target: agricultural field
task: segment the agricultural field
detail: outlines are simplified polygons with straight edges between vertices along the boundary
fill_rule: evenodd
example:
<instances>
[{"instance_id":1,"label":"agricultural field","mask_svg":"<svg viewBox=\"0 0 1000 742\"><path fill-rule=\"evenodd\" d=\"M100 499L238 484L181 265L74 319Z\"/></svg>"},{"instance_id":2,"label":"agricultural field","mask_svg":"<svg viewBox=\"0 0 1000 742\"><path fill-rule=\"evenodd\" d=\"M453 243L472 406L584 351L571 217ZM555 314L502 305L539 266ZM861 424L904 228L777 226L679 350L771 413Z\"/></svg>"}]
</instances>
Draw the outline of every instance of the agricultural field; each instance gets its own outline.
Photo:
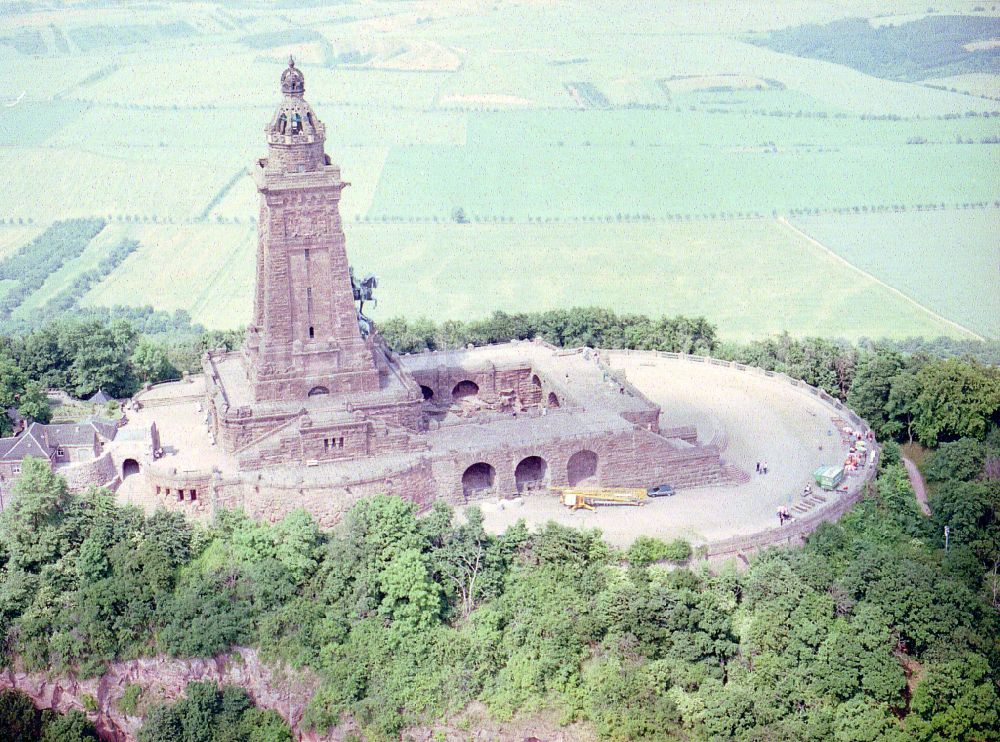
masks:
<instances>
[{"instance_id":1,"label":"agricultural field","mask_svg":"<svg viewBox=\"0 0 1000 742\"><path fill-rule=\"evenodd\" d=\"M704 315L721 327L726 338L743 340L786 330L797 335L813 334L850 338L909 334L971 336L850 268L775 220L718 221L705 224L441 225L431 233L420 225L349 225L349 251L357 272L378 274L380 303L370 311L374 319L426 316L436 320L476 318L498 309L511 312L541 310L578 305L577 297L587 295L587 302L621 312ZM156 295L160 309L189 311L195 321L218 328L239 327L250 317L254 231L245 226L215 225L208 227L133 227L126 232L143 246L86 297L82 304L134 304L132 296ZM201 238L209 233L213 251L201 251Z\"/></svg>"},{"instance_id":2,"label":"agricultural field","mask_svg":"<svg viewBox=\"0 0 1000 742\"><path fill-rule=\"evenodd\" d=\"M996 223L1000 208L1000 80L987 36L998 14L952 0L928 14L926 2L880 3L876 18L869 2L673 3L668 17L656 3L643 5L493 2L347 2L323 7L226 3L14 6L0 13L0 260L56 219L101 217L109 224L81 256L64 264L13 313L28 317L127 236L141 246L85 296L83 305L116 304L186 310L208 326L231 327L247 321L252 290L257 193L246 171L265 151L263 129L278 98L277 79L292 53L306 74L306 95L327 127L327 150L350 184L341 203L351 262L380 276L378 319L398 314L465 319L489 312L593 304L652 314L706 314L727 336L745 338L780 332L843 336L1000 335L997 305L976 298L996 275ZM906 23L925 24L951 47L946 60L920 47L870 63L788 44L844 27L874 50ZM458 208L469 224L454 223Z\"/></svg>"},{"instance_id":3,"label":"agricultural field","mask_svg":"<svg viewBox=\"0 0 1000 742\"><path fill-rule=\"evenodd\" d=\"M177 309L188 310L194 319L213 327L235 327L247 323L252 305L256 229L249 225L194 225L169 226L134 226L124 234L138 241L141 246L101 283L87 294L81 302L83 306L97 304L138 306L147 303L171 312Z\"/></svg>"},{"instance_id":4,"label":"agricultural field","mask_svg":"<svg viewBox=\"0 0 1000 742\"><path fill-rule=\"evenodd\" d=\"M927 212L919 213L809 217L797 219L794 224L849 262L908 296L917 297L924 306L959 323L984 336L1000 338L1000 210L960 211L943 216Z\"/></svg>"}]
</instances>

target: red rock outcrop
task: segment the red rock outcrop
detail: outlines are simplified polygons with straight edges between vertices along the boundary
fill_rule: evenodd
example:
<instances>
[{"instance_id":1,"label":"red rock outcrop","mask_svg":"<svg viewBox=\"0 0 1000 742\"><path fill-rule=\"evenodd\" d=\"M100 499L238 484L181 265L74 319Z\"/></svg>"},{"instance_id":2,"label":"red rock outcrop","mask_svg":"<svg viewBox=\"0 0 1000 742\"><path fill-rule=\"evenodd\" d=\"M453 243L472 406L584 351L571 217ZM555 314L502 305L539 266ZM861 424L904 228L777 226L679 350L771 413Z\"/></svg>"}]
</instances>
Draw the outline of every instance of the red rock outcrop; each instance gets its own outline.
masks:
<instances>
[{"instance_id":1,"label":"red rock outcrop","mask_svg":"<svg viewBox=\"0 0 1000 742\"><path fill-rule=\"evenodd\" d=\"M171 701L181 697L188 683L194 681L208 681L239 686L245 690L258 707L275 710L290 724L297 739L307 742L318 742L324 737L300 729L303 712L320 681L309 671L279 667L262 663L254 649L240 648L231 653L210 659L179 659L156 657L111 663L103 676L85 679L25 672L16 668L7 668L0 673L0 687L17 689L32 698L36 707L64 713L74 709L84 711L94 723L101 737L109 742L135 742L142 720L121 712L118 702L129 685L142 686L144 702L154 699Z\"/></svg>"}]
</instances>

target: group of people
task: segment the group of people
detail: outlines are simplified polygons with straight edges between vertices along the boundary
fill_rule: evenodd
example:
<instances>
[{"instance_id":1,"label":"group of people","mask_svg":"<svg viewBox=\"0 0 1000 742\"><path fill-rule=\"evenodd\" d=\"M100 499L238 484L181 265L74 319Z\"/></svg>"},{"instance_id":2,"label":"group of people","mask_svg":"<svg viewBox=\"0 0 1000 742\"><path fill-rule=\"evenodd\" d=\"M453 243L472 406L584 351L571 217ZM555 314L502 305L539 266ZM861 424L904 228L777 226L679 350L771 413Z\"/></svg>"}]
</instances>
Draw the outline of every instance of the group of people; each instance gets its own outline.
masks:
<instances>
[{"instance_id":1,"label":"group of people","mask_svg":"<svg viewBox=\"0 0 1000 742\"><path fill-rule=\"evenodd\" d=\"M849 452L845 460L844 468L847 473L852 474L865 467L869 449L874 441L874 434L870 431L856 431L848 427L843 430L843 441L850 444Z\"/></svg>"},{"instance_id":2,"label":"group of people","mask_svg":"<svg viewBox=\"0 0 1000 742\"><path fill-rule=\"evenodd\" d=\"M786 506L782 505L777 508L777 515L779 519L779 525L783 525L787 520L791 520L792 518L791 514Z\"/></svg>"},{"instance_id":3,"label":"group of people","mask_svg":"<svg viewBox=\"0 0 1000 742\"><path fill-rule=\"evenodd\" d=\"M756 470L758 474L766 475L768 472L768 465L766 461L762 462L758 461L756 464Z\"/></svg>"}]
</instances>

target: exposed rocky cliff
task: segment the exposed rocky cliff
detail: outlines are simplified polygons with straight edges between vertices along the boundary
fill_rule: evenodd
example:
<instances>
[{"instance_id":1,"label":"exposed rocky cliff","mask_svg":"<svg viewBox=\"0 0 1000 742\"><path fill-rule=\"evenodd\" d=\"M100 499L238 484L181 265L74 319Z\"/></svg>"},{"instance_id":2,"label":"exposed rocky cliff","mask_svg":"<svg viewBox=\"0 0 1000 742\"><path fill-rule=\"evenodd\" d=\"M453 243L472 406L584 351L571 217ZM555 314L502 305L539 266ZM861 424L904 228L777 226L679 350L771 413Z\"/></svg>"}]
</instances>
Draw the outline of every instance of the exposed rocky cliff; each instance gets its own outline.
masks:
<instances>
[{"instance_id":1,"label":"exposed rocky cliff","mask_svg":"<svg viewBox=\"0 0 1000 742\"><path fill-rule=\"evenodd\" d=\"M298 671L264 664L253 649L239 648L231 653L214 658L185 660L162 657L148 658L112 663L101 677L85 679L24 672L14 668L5 669L0 675L0 688L14 688L31 697L38 708L55 710L64 713L74 709L86 712L94 723L103 739L113 742L134 742L141 723L141 717L127 715L118 706L128 685L142 686L143 706L160 700L170 701L181 697L188 683L194 681L210 681L242 687L259 707L274 710L289 722L298 739L308 742L319 742L322 738L314 733L301 731L300 724L305 708L318 684L318 679L307 671Z\"/></svg>"}]
</instances>

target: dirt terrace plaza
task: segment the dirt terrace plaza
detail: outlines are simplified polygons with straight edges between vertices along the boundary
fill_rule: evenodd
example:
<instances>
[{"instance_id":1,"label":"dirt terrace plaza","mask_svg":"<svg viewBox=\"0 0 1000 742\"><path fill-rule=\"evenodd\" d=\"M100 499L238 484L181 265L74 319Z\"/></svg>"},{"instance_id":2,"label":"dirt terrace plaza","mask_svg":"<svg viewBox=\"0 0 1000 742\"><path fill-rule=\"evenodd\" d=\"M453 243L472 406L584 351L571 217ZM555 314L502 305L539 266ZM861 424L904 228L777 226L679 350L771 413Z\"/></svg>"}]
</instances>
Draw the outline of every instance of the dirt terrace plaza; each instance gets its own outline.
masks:
<instances>
[{"instance_id":1,"label":"dirt terrace plaza","mask_svg":"<svg viewBox=\"0 0 1000 742\"><path fill-rule=\"evenodd\" d=\"M674 497L651 499L644 507L598 507L596 511L570 511L549 494L534 493L522 498L521 504L488 502L482 504L487 528L498 533L521 517L532 527L550 520L579 527L599 528L610 542L625 547L640 535L687 539L696 545L774 528L777 524L776 508L795 504L806 484L812 483L812 472L821 464L841 464L847 452L833 418L844 413L807 391L807 386L793 387L779 377L769 377L756 370L640 354L605 353L612 368L620 370L645 396L661 407L664 419L680 419L696 426L699 440L714 441L721 447L724 462L750 474L750 481L680 490ZM768 475L755 474L756 462L768 463ZM843 494L828 493L828 506Z\"/></svg>"}]
</instances>

